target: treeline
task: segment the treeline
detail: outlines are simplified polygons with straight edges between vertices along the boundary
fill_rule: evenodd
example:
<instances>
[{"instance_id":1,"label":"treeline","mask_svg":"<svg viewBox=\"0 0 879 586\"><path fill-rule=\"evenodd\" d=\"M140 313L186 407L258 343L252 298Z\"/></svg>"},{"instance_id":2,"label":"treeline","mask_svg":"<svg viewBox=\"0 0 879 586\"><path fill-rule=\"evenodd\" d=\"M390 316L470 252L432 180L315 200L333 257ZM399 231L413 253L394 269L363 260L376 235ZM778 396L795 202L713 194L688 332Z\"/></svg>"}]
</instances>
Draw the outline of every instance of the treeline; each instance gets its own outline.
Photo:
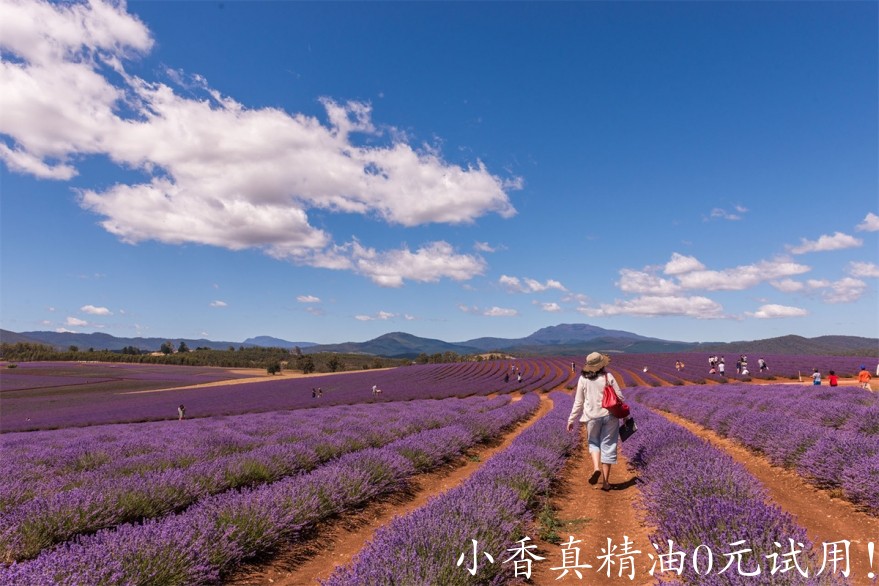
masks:
<instances>
[{"instance_id":1,"label":"treeline","mask_svg":"<svg viewBox=\"0 0 879 586\"><path fill-rule=\"evenodd\" d=\"M425 353L421 353L415 358L414 362L418 364L431 364L452 363L468 361L499 360L499 359L510 357L504 354L470 355L463 355L450 351L442 353L437 353L429 355Z\"/></svg>"},{"instance_id":2,"label":"treeline","mask_svg":"<svg viewBox=\"0 0 879 586\"><path fill-rule=\"evenodd\" d=\"M282 348L243 347L220 350L201 348L190 350L183 344L175 350L164 345L161 352L145 353L133 347L128 347L118 351L89 349L83 350L73 347L61 352L50 346L30 343L1 343L0 348L0 359L12 362L45 361L84 361L205 366L233 368L265 368L272 372L287 370L299 370L306 373L319 372L338 372L400 366L412 362L405 359L395 359L351 354L317 353L306 355Z\"/></svg>"}]
</instances>

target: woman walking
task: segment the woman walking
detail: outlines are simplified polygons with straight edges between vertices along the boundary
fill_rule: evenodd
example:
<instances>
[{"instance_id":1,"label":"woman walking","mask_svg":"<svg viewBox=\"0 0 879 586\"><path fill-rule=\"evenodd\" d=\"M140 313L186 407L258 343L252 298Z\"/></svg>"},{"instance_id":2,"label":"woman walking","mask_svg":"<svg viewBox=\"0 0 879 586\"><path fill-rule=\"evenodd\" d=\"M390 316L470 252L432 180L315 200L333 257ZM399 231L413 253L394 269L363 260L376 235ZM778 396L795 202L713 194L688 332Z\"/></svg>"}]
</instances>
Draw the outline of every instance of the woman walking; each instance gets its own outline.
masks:
<instances>
[{"instance_id":1,"label":"woman walking","mask_svg":"<svg viewBox=\"0 0 879 586\"><path fill-rule=\"evenodd\" d=\"M605 368L610 361L610 357L594 351L587 356L578 381L573 407L567 423L567 431L572 431L577 420L587 423L588 444L594 470L589 479L589 484L596 484L600 476L602 483L602 490L607 491L612 490L609 481L611 466L617 462L617 447L619 439L619 420L601 406L605 385L611 385L622 402L624 398L616 380Z\"/></svg>"}]
</instances>

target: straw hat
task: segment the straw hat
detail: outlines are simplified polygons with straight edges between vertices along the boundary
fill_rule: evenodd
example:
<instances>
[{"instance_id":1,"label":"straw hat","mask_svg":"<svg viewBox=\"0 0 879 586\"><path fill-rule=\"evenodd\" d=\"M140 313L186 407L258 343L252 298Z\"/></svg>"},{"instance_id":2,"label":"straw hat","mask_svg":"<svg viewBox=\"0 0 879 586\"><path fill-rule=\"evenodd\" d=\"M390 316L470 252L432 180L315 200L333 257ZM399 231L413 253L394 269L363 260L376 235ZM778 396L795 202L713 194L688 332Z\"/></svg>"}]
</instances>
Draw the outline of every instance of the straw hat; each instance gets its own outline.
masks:
<instances>
[{"instance_id":1,"label":"straw hat","mask_svg":"<svg viewBox=\"0 0 879 586\"><path fill-rule=\"evenodd\" d=\"M599 371L610 363L610 357L597 352L593 352L588 355L582 368L582 372L587 373L594 373Z\"/></svg>"}]
</instances>

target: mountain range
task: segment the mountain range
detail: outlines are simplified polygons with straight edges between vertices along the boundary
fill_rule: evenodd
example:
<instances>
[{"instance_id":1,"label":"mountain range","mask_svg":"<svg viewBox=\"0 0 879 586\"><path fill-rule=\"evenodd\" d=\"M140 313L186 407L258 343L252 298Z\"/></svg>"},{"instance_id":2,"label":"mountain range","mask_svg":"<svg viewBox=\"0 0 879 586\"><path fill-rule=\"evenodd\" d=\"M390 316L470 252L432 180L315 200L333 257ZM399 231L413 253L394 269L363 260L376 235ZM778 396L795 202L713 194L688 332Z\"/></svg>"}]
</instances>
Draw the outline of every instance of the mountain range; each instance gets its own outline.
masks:
<instances>
[{"instance_id":1,"label":"mountain range","mask_svg":"<svg viewBox=\"0 0 879 586\"><path fill-rule=\"evenodd\" d=\"M35 331L17 333L0 329L0 342L7 343L25 342L49 345L62 350L75 346L81 349L112 350L134 347L144 351L156 351L167 341L177 348L183 341L190 349L203 348L225 350L231 347L279 347L291 350L298 347L305 354L320 352L355 353L396 358L413 358L421 354L431 355L440 353L473 354L498 353L520 356L577 355L595 351L622 353L689 352L735 352L746 348L750 353L821 355L854 355L879 356L879 339L850 336L823 336L812 338L791 335L760 340L729 342L681 342L648 337L620 330L610 330L587 324L560 324L540 329L526 337L513 339L485 337L459 342L451 342L419 337L403 332L388 333L366 342L349 342L334 344L318 344L311 342L293 342L269 336L259 336L237 342L174 338L121 338L102 333L83 333Z\"/></svg>"}]
</instances>

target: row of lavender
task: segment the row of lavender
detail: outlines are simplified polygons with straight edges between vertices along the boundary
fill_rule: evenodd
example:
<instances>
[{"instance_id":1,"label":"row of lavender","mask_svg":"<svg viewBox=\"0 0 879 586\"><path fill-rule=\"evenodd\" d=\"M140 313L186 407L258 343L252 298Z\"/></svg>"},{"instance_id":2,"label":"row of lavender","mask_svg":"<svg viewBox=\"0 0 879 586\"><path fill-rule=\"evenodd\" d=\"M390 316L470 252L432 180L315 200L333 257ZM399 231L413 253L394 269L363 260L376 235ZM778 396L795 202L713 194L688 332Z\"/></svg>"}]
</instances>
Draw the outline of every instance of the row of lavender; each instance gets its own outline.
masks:
<instances>
[{"instance_id":1,"label":"row of lavender","mask_svg":"<svg viewBox=\"0 0 879 586\"><path fill-rule=\"evenodd\" d=\"M738 384L732 385L637 390L633 396L648 406L675 413L736 440L767 457L773 464L793 469L817 487L840 490L846 499L862 507L872 514L879 515L879 395L854 387L792 387L788 385L757 385Z\"/></svg>"},{"instance_id":2,"label":"row of lavender","mask_svg":"<svg viewBox=\"0 0 879 586\"><path fill-rule=\"evenodd\" d=\"M4 414L0 424L3 432L59 428L109 423L164 420L176 416L177 405L183 403L190 418L360 403L443 398L552 389L562 381L558 368L547 368L545 360L529 359L520 361L503 360L456 364L414 365L394 369L298 378L281 377L259 381L204 388L175 389L156 392L72 394L66 390L62 401L48 401L46 391L4 399ZM373 385L383 390L377 397L371 393ZM321 397L312 397L312 388L322 390ZM520 383L516 372L525 373Z\"/></svg>"},{"instance_id":3,"label":"row of lavender","mask_svg":"<svg viewBox=\"0 0 879 586\"><path fill-rule=\"evenodd\" d=\"M511 578L511 565L484 562L481 566L472 567L471 555L466 556L467 564L456 565L455 560L475 542L481 551L492 552L498 557L513 543L523 538L535 504L541 498L546 496L552 481L559 473L567 456L577 444L577 435L566 432L565 425L573 400L567 393L552 393L553 410L519 435L507 449L493 457L463 484L433 499L423 507L403 517L398 517L381 529L348 567L340 568L325 582L324 586L350 586L386 584L434 584L470 586L474 584L503 584Z\"/></svg>"},{"instance_id":4,"label":"row of lavender","mask_svg":"<svg viewBox=\"0 0 879 586\"><path fill-rule=\"evenodd\" d=\"M447 426L453 423L467 424L481 415L509 404L508 396L493 400L479 399L410 402L382 405L345 406L305 412L284 412L192 421L106 426L24 434L7 434L0 440L4 453L19 463L19 474L0 477L0 550L5 561L29 559L47 547L81 534L127 522L160 516L185 508L201 498L235 488L269 482L314 468L321 463L344 454L371 447L378 447L420 431ZM382 420L382 429L375 428L376 417Z\"/></svg>"},{"instance_id":5,"label":"row of lavender","mask_svg":"<svg viewBox=\"0 0 879 586\"><path fill-rule=\"evenodd\" d=\"M271 550L280 544L300 540L308 529L323 519L340 514L373 498L402 489L413 474L436 466L463 453L472 443L494 437L507 427L532 413L540 402L538 396L531 394L502 408L476 415L467 421L410 435L380 448L370 448L347 454L311 471L260 486L229 491L202 499L181 513L141 523L125 524L68 542L45 551L33 560L13 564L0 570L0 584L51 584L86 586L92 584L213 584L242 561Z\"/></svg>"},{"instance_id":6,"label":"row of lavender","mask_svg":"<svg viewBox=\"0 0 879 586\"><path fill-rule=\"evenodd\" d=\"M168 387L207 383L222 380L247 378L253 375L237 370L215 367L202 367L171 365L81 362L41 362L16 362L13 369L9 363L0 362L0 392L57 387L71 385L80 385L116 381L157 381Z\"/></svg>"},{"instance_id":7,"label":"row of lavender","mask_svg":"<svg viewBox=\"0 0 879 586\"><path fill-rule=\"evenodd\" d=\"M788 585L814 585L847 584L842 574L817 573L816 557L805 530L788 514L768 501L765 489L734 460L689 432L633 402L633 411L640 431L622 446L623 452L638 471L647 524L655 528L651 538L662 560L655 569L686 584L742 586L757 584ZM725 558L720 553L740 551L742 556L732 569L728 566L737 556Z\"/></svg>"}]
</instances>

